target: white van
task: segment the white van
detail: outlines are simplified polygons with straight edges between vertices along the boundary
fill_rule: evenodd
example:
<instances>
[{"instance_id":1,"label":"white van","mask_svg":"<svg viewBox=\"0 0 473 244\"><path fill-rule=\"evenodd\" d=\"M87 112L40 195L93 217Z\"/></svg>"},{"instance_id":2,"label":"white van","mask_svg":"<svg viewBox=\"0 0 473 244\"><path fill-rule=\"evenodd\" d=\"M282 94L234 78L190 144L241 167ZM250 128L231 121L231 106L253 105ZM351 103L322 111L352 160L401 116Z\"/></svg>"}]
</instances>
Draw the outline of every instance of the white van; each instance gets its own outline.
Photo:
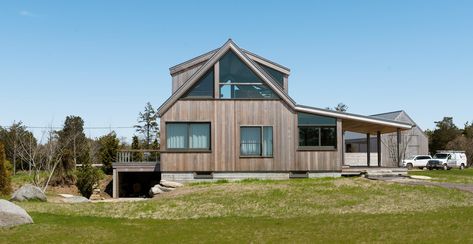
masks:
<instances>
[{"instance_id":1,"label":"white van","mask_svg":"<svg viewBox=\"0 0 473 244\"><path fill-rule=\"evenodd\" d=\"M468 164L466 155L464 151L455 151L443 150L441 151L437 151L437 153L436 153L431 161L437 160L443 167L445 169L457 168L462 169L466 168Z\"/></svg>"}]
</instances>

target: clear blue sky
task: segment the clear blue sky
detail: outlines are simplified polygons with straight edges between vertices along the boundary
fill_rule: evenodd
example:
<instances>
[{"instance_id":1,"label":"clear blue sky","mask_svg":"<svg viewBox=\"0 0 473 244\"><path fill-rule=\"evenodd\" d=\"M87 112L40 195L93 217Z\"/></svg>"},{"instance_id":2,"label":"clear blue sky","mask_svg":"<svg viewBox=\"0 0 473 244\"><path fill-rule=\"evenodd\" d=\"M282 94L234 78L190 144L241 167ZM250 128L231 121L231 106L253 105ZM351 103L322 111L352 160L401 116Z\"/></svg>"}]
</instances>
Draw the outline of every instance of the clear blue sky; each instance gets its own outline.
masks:
<instances>
[{"instance_id":1,"label":"clear blue sky","mask_svg":"<svg viewBox=\"0 0 473 244\"><path fill-rule=\"evenodd\" d=\"M33 126L61 125L66 115L79 115L85 120L86 126L131 126L135 124L137 115L149 100L156 108L171 94L171 82L168 67L218 47L231 37L239 46L292 68L289 83L290 95L300 104L321 107L333 106L340 102L347 104L350 112L366 115L402 109L406 110L423 129L434 128L434 122L445 116L453 116L456 124L462 126L467 121L472 121L473 89L473 1L309 1L305 2L287 1L258 3L254 1L243 1L142 1L13 1L0 3L0 125L9 125L16 119ZM133 130L117 130L120 136L131 137ZM88 135L95 136L106 132L100 131L88 131Z\"/></svg>"}]
</instances>

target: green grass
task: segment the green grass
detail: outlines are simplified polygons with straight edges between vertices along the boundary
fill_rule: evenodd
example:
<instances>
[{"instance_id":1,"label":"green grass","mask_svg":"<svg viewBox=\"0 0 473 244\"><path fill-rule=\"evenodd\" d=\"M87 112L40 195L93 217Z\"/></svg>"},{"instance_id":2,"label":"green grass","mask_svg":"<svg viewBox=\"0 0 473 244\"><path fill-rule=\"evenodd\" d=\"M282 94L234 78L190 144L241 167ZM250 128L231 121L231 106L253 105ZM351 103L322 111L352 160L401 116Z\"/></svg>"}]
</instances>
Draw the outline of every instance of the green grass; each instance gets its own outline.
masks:
<instances>
[{"instance_id":1,"label":"green grass","mask_svg":"<svg viewBox=\"0 0 473 244\"><path fill-rule=\"evenodd\" d=\"M438 243L453 242L471 243L473 239L473 194L461 191L430 186L411 186L357 178L323 178L279 181L247 180L240 182L221 181L213 183L192 184L148 201L134 202L69 204L35 202L31 203L18 203L33 216L35 224L0 230L0 242L12 243L21 242L57 243L66 242L124 243L155 242L301 242L434 242Z\"/></svg>"},{"instance_id":2,"label":"green grass","mask_svg":"<svg viewBox=\"0 0 473 244\"><path fill-rule=\"evenodd\" d=\"M459 183L469 184L473 184L473 168L468 168L464 170L454 169L453 169L445 171L446 170L435 170L427 171L429 170L421 171L411 171L410 170L409 175L419 175L428 176L433 178L432 181L442 182Z\"/></svg>"},{"instance_id":3,"label":"green grass","mask_svg":"<svg viewBox=\"0 0 473 244\"><path fill-rule=\"evenodd\" d=\"M417 242L428 243L471 243L473 239L471 228L473 224L473 207L462 208L444 209L440 211L414 214L409 213L397 214L363 214L359 213L345 214L326 214L296 218L277 219L264 217L257 217L253 218L245 217L206 218L179 220L163 220L141 219L132 220L101 217L93 217L77 216L71 217L47 214L32 214L37 224L21 226L7 230L0 230L0 235L4 243L59 243L63 242L72 243L170 243L183 242L192 243L209 242L214 243L235 242L285 242L310 243L343 242L413 243Z\"/></svg>"}]
</instances>

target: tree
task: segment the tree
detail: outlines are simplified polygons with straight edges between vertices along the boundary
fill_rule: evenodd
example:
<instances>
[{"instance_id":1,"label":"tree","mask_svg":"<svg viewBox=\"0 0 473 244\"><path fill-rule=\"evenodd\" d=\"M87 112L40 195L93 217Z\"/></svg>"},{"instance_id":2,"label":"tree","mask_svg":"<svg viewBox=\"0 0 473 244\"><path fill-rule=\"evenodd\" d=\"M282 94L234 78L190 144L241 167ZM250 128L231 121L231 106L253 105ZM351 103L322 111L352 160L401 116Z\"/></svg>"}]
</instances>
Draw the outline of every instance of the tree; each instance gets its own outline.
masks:
<instances>
[{"instance_id":1,"label":"tree","mask_svg":"<svg viewBox=\"0 0 473 244\"><path fill-rule=\"evenodd\" d=\"M330 107L326 107L327 110L334 110L340 112L346 112L348 110L348 106L347 105L343 103L339 103L338 105L332 108Z\"/></svg>"},{"instance_id":2,"label":"tree","mask_svg":"<svg viewBox=\"0 0 473 244\"><path fill-rule=\"evenodd\" d=\"M20 149L20 141L28 141L32 139L36 140L31 132L27 131L26 126L23 125L21 121L19 122L15 122L7 129L0 128L0 141L4 144L6 159L13 163L13 174L17 174L16 173L17 168L23 169L27 165L29 170L30 168L29 162L24 161L20 159L19 153Z\"/></svg>"},{"instance_id":3,"label":"tree","mask_svg":"<svg viewBox=\"0 0 473 244\"><path fill-rule=\"evenodd\" d=\"M137 162L143 161L143 154L137 150L140 150L141 148L138 137L135 134L132 139L131 149L135 150L132 154L132 161Z\"/></svg>"},{"instance_id":4,"label":"tree","mask_svg":"<svg viewBox=\"0 0 473 244\"><path fill-rule=\"evenodd\" d=\"M51 126L48 131L43 131L40 141L38 143L33 136L29 137L18 137L20 138L18 142L19 146L19 150L18 154L21 160L27 162L30 166L31 170L30 171L33 175L32 180L32 184L41 188L43 192L45 192L58 165L62 160L64 149L59 143L57 134L53 130ZM47 141L43 143L45 137Z\"/></svg>"},{"instance_id":5,"label":"tree","mask_svg":"<svg viewBox=\"0 0 473 244\"><path fill-rule=\"evenodd\" d=\"M340 112L346 112L348 110L348 106L347 105L343 103L339 103L335 108L334 106L334 110Z\"/></svg>"},{"instance_id":6,"label":"tree","mask_svg":"<svg viewBox=\"0 0 473 244\"><path fill-rule=\"evenodd\" d=\"M75 183L74 169L78 163L84 164L90 162L89 147L83 128L85 122L78 116L68 116L65 121L63 129L57 132L59 145L64 149L61 162L58 166L52 183L55 185L71 185Z\"/></svg>"},{"instance_id":7,"label":"tree","mask_svg":"<svg viewBox=\"0 0 473 244\"><path fill-rule=\"evenodd\" d=\"M93 167L90 162L88 162L81 165L83 166L79 168L77 172L77 180L76 185L81 194L82 195L87 198L90 198L93 192L94 186L96 186L98 183L100 179L100 175L98 171L98 169Z\"/></svg>"},{"instance_id":8,"label":"tree","mask_svg":"<svg viewBox=\"0 0 473 244\"><path fill-rule=\"evenodd\" d=\"M409 130L401 131L399 146L399 156L398 154L398 148L397 133L393 133L387 134L388 135L382 137L381 143L386 146L387 150L388 158L394 165L398 165L398 156L401 160L406 158L408 149L408 145L409 145L412 139L415 134L412 128Z\"/></svg>"},{"instance_id":9,"label":"tree","mask_svg":"<svg viewBox=\"0 0 473 244\"><path fill-rule=\"evenodd\" d=\"M10 194L12 190L11 185L11 176L9 170L7 170L7 164L4 146L1 142L0 145L0 195L4 195L5 196Z\"/></svg>"},{"instance_id":10,"label":"tree","mask_svg":"<svg viewBox=\"0 0 473 244\"><path fill-rule=\"evenodd\" d=\"M461 134L461 130L453 123L453 117L444 117L443 120L435 122L437 128L432 132L430 133L429 142L429 147L432 153L434 153L438 150L446 149L448 143L456 138Z\"/></svg>"},{"instance_id":11,"label":"tree","mask_svg":"<svg viewBox=\"0 0 473 244\"><path fill-rule=\"evenodd\" d=\"M146 149L149 149L149 147L154 138L157 138L159 131L157 120L157 116L158 116L155 110L152 105L148 102L145 107L145 108L144 112L140 112L139 115L138 120L138 124L133 127L135 127L137 132L141 133L144 137L144 138Z\"/></svg>"},{"instance_id":12,"label":"tree","mask_svg":"<svg viewBox=\"0 0 473 244\"><path fill-rule=\"evenodd\" d=\"M103 136L98 139L99 149L99 157L100 163L102 163L104 167L104 172L109 173L111 173L112 167L112 162L116 161L117 154L119 146L119 140L115 132L112 132L108 134Z\"/></svg>"}]
</instances>

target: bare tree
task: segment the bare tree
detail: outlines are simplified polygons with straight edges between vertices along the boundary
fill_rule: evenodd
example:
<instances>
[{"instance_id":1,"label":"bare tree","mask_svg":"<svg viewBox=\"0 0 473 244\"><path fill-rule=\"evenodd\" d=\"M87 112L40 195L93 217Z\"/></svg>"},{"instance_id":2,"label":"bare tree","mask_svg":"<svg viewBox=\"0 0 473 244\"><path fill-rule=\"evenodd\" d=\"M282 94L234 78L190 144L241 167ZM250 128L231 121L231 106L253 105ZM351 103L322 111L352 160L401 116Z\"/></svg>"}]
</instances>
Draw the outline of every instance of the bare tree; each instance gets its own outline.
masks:
<instances>
[{"instance_id":1,"label":"bare tree","mask_svg":"<svg viewBox=\"0 0 473 244\"><path fill-rule=\"evenodd\" d=\"M57 136L52 128L42 132L41 139L37 143L34 137L19 137L18 143L19 145L19 149L18 156L24 161L29 162L30 168L33 175L32 180L32 184L41 188L43 192L45 192L49 184L57 166L61 162L63 154L65 148L60 144L58 143ZM47 174L42 174L43 171Z\"/></svg>"},{"instance_id":2,"label":"bare tree","mask_svg":"<svg viewBox=\"0 0 473 244\"><path fill-rule=\"evenodd\" d=\"M383 137L381 141L383 145L387 146L388 152L388 157L391 162L398 164L398 155L397 146L398 142L397 141L397 133L391 133ZM414 135L414 132L411 128L410 130L402 131L401 132L399 147L399 156L401 160L406 158L408 151L408 147Z\"/></svg>"}]
</instances>

